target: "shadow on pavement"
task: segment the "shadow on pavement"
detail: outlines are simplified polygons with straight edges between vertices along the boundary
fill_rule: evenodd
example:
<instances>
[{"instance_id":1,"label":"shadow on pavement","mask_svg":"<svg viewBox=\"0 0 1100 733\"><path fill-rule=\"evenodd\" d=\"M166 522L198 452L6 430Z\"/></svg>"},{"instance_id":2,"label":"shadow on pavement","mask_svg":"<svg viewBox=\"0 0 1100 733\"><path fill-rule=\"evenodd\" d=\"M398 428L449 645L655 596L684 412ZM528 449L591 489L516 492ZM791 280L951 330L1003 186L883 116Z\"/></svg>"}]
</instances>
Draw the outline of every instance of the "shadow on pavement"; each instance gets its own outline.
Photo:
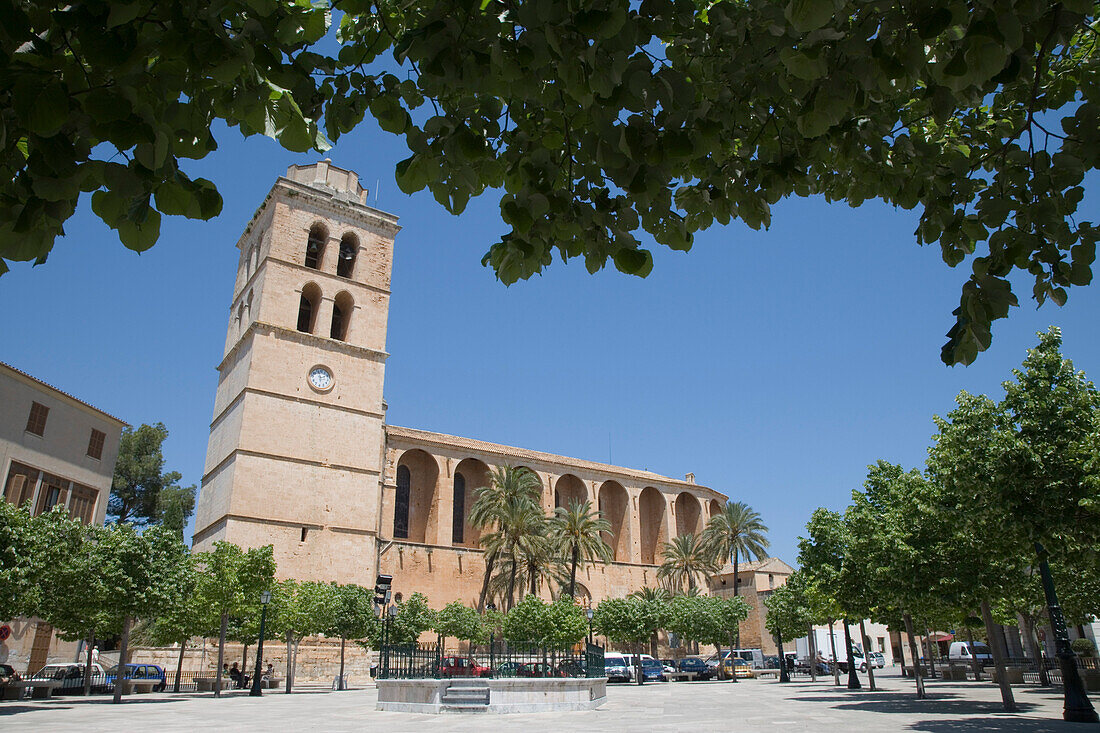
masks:
<instances>
[{"instance_id":1,"label":"shadow on pavement","mask_svg":"<svg viewBox=\"0 0 1100 733\"><path fill-rule=\"evenodd\" d=\"M919 731L930 733L1015 733L1019 732L1036 733L1064 733L1068 731L1084 731L1089 727L1058 720L1052 720L1009 718L984 718L982 719L950 719L921 721L908 725L906 730Z\"/></svg>"},{"instance_id":2,"label":"shadow on pavement","mask_svg":"<svg viewBox=\"0 0 1100 733\"><path fill-rule=\"evenodd\" d=\"M838 710L851 710L884 713L900 713L905 714L936 713L960 715L993 715L1005 713L1001 701L985 701L962 698L959 694L938 692L923 700L918 700L912 693L865 692L853 691L842 695L811 695L790 697L790 701L801 701L825 703ZM1025 712L1034 708L1034 704L1017 700L1018 712Z\"/></svg>"}]
</instances>

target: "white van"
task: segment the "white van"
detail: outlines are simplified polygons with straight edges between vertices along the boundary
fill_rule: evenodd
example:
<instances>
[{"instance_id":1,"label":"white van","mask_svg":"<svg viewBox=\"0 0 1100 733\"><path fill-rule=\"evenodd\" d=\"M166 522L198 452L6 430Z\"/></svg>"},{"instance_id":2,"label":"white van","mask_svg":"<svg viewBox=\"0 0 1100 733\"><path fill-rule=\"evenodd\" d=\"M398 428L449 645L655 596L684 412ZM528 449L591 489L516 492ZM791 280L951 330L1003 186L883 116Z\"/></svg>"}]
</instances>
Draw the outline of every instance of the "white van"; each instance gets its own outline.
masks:
<instances>
[{"instance_id":1,"label":"white van","mask_svg":"<svg viewBox=\"0 0 1100 733\"><path fill-rule=\"evenodd\" d=\"M976 658L983 668L993 664L991 651L987 644L980 642L975 642L972 646L967 642L953 641L950 645L948 658L952 662L958 662L971 663Z\"/></svg>"}]
</instances>

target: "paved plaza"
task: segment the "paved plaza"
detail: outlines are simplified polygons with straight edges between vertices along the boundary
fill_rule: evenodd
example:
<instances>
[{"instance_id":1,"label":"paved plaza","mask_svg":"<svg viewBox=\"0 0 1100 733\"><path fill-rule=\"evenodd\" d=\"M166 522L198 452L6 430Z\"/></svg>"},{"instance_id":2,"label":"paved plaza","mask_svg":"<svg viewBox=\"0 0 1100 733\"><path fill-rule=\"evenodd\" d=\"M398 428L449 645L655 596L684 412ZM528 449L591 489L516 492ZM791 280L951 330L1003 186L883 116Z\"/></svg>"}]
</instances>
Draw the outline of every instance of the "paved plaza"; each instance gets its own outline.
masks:
<instances>
[{"instance_id":1,"label":"paved plaza","mask_svg":"<svg viewBox=\"0 0 1100 733\"><path fill-rule=\"evenodd\" d=\"M310 691L290 695L268 692L261 700L236 692L219 701L207 694L142 694L117 707L103 699L59 698L51 701L0 702L0 730L10 733L25 731L189 731L219 728L240 731L373 731L427 733L431 731L500 731L506 728L524 732L574 730L614 733L633 731L689 732L774 730L857 733L895 731L1009 732L1098 731L1100 726L1062 723L1060 690L1021 686L1014 690L1021 712L1011 715L1002 712L998 688L989 682L929 682L929 700L915 701L912 683L886 671L878 692L852 691L823 682L798 681L785 686L773 681L658 683L609 686L607 703L596 711L507 715L426 715L376 712L373 686L344 692Z\"/></svg>"}]
</instances>

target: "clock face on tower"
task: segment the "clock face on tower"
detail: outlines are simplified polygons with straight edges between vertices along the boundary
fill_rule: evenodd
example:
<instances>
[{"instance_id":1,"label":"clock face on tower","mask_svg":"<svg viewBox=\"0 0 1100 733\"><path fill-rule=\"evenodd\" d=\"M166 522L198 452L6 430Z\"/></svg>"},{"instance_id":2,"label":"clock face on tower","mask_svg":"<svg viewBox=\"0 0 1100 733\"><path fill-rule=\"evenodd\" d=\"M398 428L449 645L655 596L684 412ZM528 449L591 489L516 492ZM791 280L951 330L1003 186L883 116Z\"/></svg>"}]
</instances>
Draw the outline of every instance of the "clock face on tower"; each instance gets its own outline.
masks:
<instances>
[{"instance_id":1,"label":"clock face on tower","mask_svg":"<svg viewBox=\"0 0 1100 733\"><path fill-rule=\"evenodd\" d=\"M309 383L315 389L322 392L327 391L333 386L334 381L333 376L329 369L323 366L315 366L309 373Z\"/></svg>"}]
</instances>

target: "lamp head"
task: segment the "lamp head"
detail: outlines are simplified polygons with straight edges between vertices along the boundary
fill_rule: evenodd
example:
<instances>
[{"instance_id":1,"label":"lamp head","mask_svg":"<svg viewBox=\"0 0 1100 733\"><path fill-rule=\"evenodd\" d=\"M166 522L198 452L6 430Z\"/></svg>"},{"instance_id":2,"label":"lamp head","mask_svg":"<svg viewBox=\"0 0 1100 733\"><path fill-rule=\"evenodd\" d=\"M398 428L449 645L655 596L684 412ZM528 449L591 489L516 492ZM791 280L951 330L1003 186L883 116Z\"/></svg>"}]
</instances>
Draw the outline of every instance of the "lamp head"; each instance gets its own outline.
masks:
<instances>
[{"instance_id":1,"label":"lamp head","mask_svg":"<svg viewBox=\"0 0 1100 733\"><path fill-rule=\"evenodd\" d=\"M264 606L269 603L272 595L270 591L266 590L261 593L261 602Z\"/></svg>"}]
</instances>

